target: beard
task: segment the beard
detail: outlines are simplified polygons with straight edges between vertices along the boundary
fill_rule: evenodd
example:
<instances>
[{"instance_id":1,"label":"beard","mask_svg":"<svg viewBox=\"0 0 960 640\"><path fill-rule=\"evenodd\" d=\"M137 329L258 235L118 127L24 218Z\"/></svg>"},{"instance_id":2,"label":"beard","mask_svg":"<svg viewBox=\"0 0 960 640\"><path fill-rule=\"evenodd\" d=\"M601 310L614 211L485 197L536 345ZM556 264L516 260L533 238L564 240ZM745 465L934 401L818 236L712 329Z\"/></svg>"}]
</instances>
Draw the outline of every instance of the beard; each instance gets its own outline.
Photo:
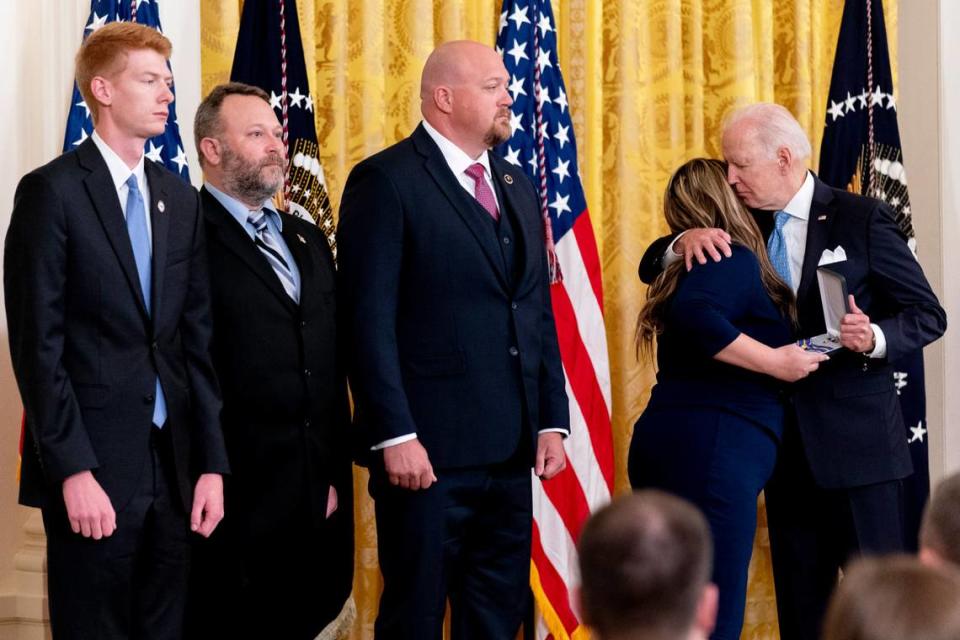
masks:
<instances>
[{"instance_id":1,"label":"beard","mask_svg":"<svg viewBox=\"0 0 960 640\"><path fill-rule=\"evenodd\" d=\"M228 190L246 202L262 202L272 197L283 185L286 162L282 156L269 156L258 162L251 162L233 151L224 143L223 152L224 182ZM264 168L278 167L278 171L264 172Z\"/></svg>"},{"instance_id":2,"label":"beard","mask_svg":"<svg viewBox=\"0 0 960 640\"><path fill-rule=\"evenodd\" d=\"M505 113L499 113L484 136L484 143L489 148L495 147L507 141L512 136L512 131L509 122L504 122L500 119L504 114L509 118L509 111Z\"/></svg>"}]
</instances>

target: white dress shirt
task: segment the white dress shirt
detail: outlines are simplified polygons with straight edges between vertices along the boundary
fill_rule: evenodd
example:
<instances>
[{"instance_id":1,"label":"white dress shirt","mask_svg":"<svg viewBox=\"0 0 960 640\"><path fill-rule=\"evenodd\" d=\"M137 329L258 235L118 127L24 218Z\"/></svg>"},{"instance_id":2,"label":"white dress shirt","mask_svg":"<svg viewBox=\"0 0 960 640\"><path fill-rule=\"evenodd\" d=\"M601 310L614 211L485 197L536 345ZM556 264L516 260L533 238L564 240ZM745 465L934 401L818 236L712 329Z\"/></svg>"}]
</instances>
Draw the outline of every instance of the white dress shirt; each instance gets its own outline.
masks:
<instances>
[{"instance_id":1,"label":"white dress shirt","mask_svg":"<svg viewBox=\"0 0 960 640\"><path fill-rule=\"evenodd\" d=\"M136 166L132 170L107 143L95 132L90 136L106 163L116 190L121 210L125 220L127 213L126 208L129 189L126 182L132 172L135 175L142 198L146 215L147 230L152 252L152 234L151 205L149 186L145 177L144 164L144 157L142 153Z\"/></svg>"}]
</instances>

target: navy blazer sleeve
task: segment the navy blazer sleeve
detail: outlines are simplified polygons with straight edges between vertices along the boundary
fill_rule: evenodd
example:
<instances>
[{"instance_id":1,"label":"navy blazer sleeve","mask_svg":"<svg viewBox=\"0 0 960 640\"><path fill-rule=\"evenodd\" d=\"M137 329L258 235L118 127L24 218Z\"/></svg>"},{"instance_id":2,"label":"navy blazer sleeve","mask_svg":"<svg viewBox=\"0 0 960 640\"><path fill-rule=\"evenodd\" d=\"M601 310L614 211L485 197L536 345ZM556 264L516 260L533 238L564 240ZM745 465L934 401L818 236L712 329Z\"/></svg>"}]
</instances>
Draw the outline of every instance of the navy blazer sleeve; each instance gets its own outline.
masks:
<instances>
[{"instance_id":1,"label":"navy blazer sleeve","mask_svg":"<svg viewBox=\"0 0 960 640\"><path fill-rule=\"evenodd\" d=\"M887 344L886 359L894 360L919 349L940 337L946 331L946 315L929 285L901 230L887 206L879 203L867 220L869 270L871 281L870 289L874 298L871 304L861 306L869 316L873 308L880 311L870 319L882 329Z\"/></svg>"},{"instance_id":2,"label":"navy blazer sleeve","mask_svg":"<svg viewBox=\"0 0 960 640\"><path fill-rule=\"evenodd\" d=\"M64 366L66 259L68 248L67 220L62 198L43 174L34 172L23 177L16 191L10 226L5 241L4 268L4 289L12 362L32 438L38 449L41 463L48 483L59 482L73 474L98 467L98 461L83 421L71 379Z\"/></svg>"},{"instance_id":3,"label":"navy blazer sleeve","mask_svg":"<svg viewBox=\"0 0 960 640\"><path fill-rule=\"evenodd\" d=\"M760 281L759 265L755 256L747 248L735 246L731 257L718 262L708 261L705 265L695 264L692 270L682 278L668 312L667 321L678 328L708 356L712 357L735 340L742 333L732 322L753 303Z\"/></svg>"},{"instance_id":4,"label":"navy blazer sleeve","mask_svg":"<svg viewBox=\"0 0 960 640\"><path fill-rule=\"evenodd\" d=\"M403 257L404 214L399 195L389 177L373 162L363 161L351 171L342 198L338 231L340 291L349 343L348 371L353 392L360 400L365 412L364 418L371 430L371 444L417 432L403 385L396 330L400 281Z\"/></svg>"}]
</instances>

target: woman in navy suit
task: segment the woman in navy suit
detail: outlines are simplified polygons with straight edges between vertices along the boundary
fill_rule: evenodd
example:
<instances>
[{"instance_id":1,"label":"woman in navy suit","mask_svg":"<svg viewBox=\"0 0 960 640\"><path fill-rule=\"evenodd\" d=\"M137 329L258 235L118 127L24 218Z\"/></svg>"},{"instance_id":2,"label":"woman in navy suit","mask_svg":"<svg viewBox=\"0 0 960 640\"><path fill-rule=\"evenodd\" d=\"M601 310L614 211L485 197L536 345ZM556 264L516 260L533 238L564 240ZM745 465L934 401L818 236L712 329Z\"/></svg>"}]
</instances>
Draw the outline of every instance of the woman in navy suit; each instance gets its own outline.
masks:
<instances>
[{"instance_id":1,"label":"woman in navy suit","mask_svg":"<svg viewBox=\"0 0 960 640\"><path fill-rule=\"evenodd\" d=\"M669 181L664 200L665 218L674 233L695 227L720 228L731 236L732 256L718 262L708 261L685 273L682 260L666 268L648 289L647 299L639 315L636 335L638 352L650 356L656 339L658 374L648 405L635 426L629 453L628 472L633 488L661 488L690 500L702 510L710 523L715 551L713 579L719 588L719 616L712 638L736 640L741 635L748 571L756 522L756 499L772 472L783 424L782 385L809 375L826 356L806 352L792 342L796 315L793 292L777 275L767 256L759 228L726 182L726 165L718 160L694 159L681 166Z\"/></svg>"}]
</instances>

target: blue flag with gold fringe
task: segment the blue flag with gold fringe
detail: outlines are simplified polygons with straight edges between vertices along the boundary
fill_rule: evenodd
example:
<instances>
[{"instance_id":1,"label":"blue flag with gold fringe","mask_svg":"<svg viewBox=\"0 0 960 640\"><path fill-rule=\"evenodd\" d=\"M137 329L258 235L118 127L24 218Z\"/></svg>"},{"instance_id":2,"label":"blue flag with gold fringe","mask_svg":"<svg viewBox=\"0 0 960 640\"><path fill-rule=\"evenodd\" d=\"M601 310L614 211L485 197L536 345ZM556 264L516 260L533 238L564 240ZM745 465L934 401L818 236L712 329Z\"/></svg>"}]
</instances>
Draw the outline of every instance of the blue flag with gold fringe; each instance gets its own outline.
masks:
<instances>
[{"instance_id":1,"label":"blue flag with gold fringe","mask_svg":"<svg viewBox=\"0 0 960 640\"><path fill-rule=\"evenodd\" d=\"M828 100L825 126L819 165L819 177L828 184L879 199L891 208L912 250L916 253L916 242L901 146L885 26L882 0L846 0L841 25ZM894 363L894 377L907 430L903 436L908 440L915 471L904 483L905 513L905 539L908 549L915 550L920 520L929 491L928 449L925 401L923 355L921 350Z\"/></svg>"},{"instance_id":2,"label":"blue flag with gold fringe","mask_svg":"<svg viewBox=\"0 0 960 640\"><path fill-rule=\"evenodd\" d=\"M92 0L90 16L84 30L84 38L109 22L118 21L133 21L163 31L160 26L158 0ZM174 102L170 104L166 128L163 134L148 140L145 146L146 158L163 165L185 181L190 182L187 160L182 144ZM75 82L65 132L63 151L70 151L83 142L92 132L94 127L90 112Z\"/></svg>"},{"instance_id":3,"label":"blue flag with gold fringe","mask_svg":"<svg viewBox=\"0 0 960 640\"><path fill-rule=\"evenodd\" d=\"M335 228L332 209L320 160L315 121L314 101L308 79L295 0L248 0L244 3L230 80L257 86L267 92L282 127L288 162L288 166L283 195L285 207L289 212L316 223L324 233L336 258Z\"/></svg>"}]
</instances>

